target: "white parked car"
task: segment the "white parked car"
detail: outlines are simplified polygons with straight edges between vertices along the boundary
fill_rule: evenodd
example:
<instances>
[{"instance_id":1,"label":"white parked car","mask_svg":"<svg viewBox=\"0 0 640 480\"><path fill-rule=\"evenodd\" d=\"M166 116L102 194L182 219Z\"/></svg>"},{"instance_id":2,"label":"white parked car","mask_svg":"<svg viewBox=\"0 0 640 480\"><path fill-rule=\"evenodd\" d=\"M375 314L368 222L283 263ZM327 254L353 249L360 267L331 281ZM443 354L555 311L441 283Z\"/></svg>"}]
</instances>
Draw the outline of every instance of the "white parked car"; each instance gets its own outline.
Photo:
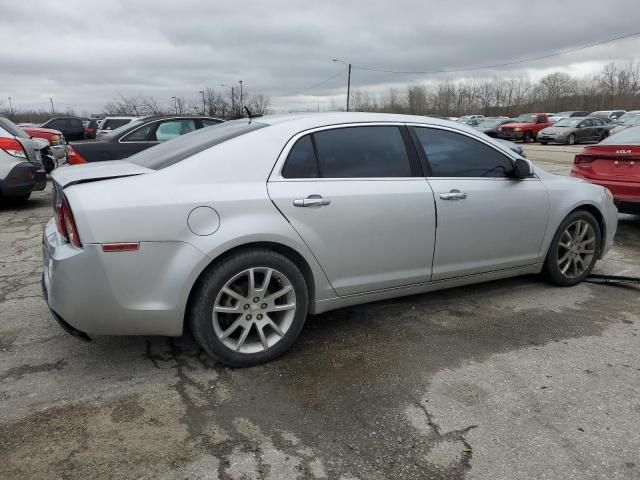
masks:
<instances>
[{"instance_id":1,"label":"white parked car","mask_svg":"<svg viewBox=\"0 0 640 480\"><path fill-rule=\"evenodd\" d=\"M573 178L548 174L499 143L469 127L429 117L363 113L289 115L237 120L193 132L119 161L101 162L54 170L55 216L45 227L43 287L48 304L63 327L75 335L180 335L188 327L204 350L227 365L246 366L271 360L286 351L298 336L308 313L319 313L346 306L524 274L544 273L551 282L565 287L583 280L612 244L618 216L610 193L604 188Z\"/></svg>"}]
</instances>

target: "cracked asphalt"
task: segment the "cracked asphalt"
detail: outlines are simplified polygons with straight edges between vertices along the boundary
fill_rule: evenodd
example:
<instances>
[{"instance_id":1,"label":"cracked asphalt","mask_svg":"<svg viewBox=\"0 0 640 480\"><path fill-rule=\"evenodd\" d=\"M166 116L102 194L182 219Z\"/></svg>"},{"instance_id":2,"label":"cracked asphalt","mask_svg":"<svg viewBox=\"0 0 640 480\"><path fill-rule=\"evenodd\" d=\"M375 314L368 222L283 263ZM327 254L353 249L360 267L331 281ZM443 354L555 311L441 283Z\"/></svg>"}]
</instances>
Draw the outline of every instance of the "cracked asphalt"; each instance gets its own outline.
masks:
<instances>
[{"instance_id":1,"label":"cracked asphalt","mask_svg":"<svg viewBox=\"0 0 640 480\"><path fill-rule=\"evenodd\" d=\"M294 348L277 362L249 369L226 369L205 356L191 338L101 337L87 345L67 335L53 322L39 291L42 225L51 216L50 190L35 195L24 207L0 207L0 479L85 479L89 478L218 479L639 479L640 470L640 288L583 284L570 289L553 288L534 277L523 277L344 309L310 318ZM614 249L598 265L597 272L640 276L640 217L621 216ZM529 157L555 172L567 173L572 153L528 145Z\"/></svg>"}]
</instances>

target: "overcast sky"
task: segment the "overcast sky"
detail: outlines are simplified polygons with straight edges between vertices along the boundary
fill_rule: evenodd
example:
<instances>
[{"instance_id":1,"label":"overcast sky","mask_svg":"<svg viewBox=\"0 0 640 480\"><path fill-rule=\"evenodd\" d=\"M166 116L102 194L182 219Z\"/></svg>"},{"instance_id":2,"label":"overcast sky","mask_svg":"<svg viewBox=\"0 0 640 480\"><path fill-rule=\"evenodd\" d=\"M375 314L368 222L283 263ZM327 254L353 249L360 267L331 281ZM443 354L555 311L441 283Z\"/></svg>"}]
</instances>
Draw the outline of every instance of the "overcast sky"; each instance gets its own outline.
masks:
<instances>
[{"instance_id":1,"label":"overcast sky","mask_svg":"<svg viewBox=\"0 0 640 480\"><path fill-rule=\"evenodd\" d=\"M10 95L15 107L48 108L49 96L60 106L71 106L78 112L99 112L102 106L119 95L150 95L168 105L174 95L196 99L204 86L219 88L221 84L234 85L241 79L249 92L269 95L275 111L331 105L332 97L338 105L345 100L346 73L344 65L330 61L335 57L359 66L408 71L465 68L533 57L640 31L640 5L638 0L577 0L522 2L495 0L404 1L360 0L327 1L279 0L208 1L202 0L108 0L102 1L0 0L0 100L6 108ZM552 70L559 69L579 75L610 61L639 57L640 35L632 38L552 58L499 69L480 70L464 74L400 75L355 69L352 73L352 88L380 91L390 86L445 78L529 75L533 80ZM316 88L306 89L338 73L335 78Z\"/></svg>"}]
</instances>

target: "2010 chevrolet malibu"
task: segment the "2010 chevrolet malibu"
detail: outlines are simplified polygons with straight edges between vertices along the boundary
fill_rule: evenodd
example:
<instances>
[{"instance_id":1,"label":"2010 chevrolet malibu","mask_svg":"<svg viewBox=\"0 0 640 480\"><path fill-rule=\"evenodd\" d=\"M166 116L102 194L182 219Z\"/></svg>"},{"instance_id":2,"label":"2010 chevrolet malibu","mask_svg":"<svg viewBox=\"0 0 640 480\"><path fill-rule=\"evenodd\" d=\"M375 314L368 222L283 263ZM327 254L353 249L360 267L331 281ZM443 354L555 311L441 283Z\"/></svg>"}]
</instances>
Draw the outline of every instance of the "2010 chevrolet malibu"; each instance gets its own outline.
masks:
<instances>
[{"instance_id":1,"label":"2010 chevrolet malibu","mask_svg":"<svg viewBox=\"0 0 640 480\"><path fill-rule=\"evenodd\" d=\"M53 173L55 217L45 226L43 291L56 320L69 332L88 339L90 334L179 336L187 326L207 354L230 366L246 366L271 360L286 351L296 339L307 316L350 305L541 271L552 283L571 286L586 278L597 260L611 247L617 224L617 210L607 189L577 179L549 174L470 127L433 118L362 113L288 115L237 120L188 134L121 161L61 168Z\"/></svg>"}]
</instances>

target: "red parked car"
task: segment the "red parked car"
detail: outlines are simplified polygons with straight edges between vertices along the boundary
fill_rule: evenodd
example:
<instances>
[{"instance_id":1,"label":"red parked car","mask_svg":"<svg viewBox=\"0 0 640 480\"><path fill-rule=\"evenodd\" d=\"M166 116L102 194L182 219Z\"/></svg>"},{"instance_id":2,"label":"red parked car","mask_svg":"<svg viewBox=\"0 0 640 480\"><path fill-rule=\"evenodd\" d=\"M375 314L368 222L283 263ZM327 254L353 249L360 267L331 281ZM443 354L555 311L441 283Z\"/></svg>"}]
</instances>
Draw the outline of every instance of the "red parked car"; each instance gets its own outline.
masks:
<instances>
[{"instance_id":1,"label":"red parked car","mask_svg":"<svg viewBox=\"0 0 640 480\"><path fill-rule=\"evenodd\" d=\"M543 129L550 126L555 122L545 113L529 113L527 114L522 114L517 117L510 123L504 124L498 128L498 138L514 141L515 140L522 140L525 144L536 140L538 132Z\"/></svg>"},{"instance_id":2,"label":"red parked car","mask_svg":"<svg viewBox=\"0 0 640 480\"><path fill-rule=\"evenodd\" d=\"M589 182L606 187L611 191L619 211L623 213L640 214L640 126L629 128L603 140L599 144L586 147L579 153L575 157L571 176L581 178Z\"/></svg>"}]
</instances>

